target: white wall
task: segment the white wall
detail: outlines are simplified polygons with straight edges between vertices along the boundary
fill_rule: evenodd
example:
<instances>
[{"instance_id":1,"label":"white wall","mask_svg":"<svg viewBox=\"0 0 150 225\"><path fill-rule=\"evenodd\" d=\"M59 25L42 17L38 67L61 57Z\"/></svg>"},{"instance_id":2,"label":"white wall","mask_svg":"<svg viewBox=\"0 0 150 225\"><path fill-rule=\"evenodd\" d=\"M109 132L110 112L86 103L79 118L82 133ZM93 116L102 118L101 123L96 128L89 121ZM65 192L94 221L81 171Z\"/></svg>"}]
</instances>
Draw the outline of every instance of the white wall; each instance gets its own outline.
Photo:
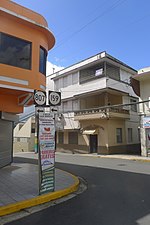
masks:
<instances>
[{"instance_id":1,"label":"white wall","mask_svg":"<svg viewBox=\"0 0 150 225\"><path fill-rule=\"evenodd\" d=\"M70 98L77 95L86 93L106 88L106 77L102 77L104 78L97 79L83 84L79 84L79 81L77 84L73 84L67 87L63 88L61 88L62 95L62 99L69 98Z\"/></svg>"},{"instance_id":2,"label":"white wall","mask_svg":"<svg viewBox=\"0 0 150 225\"><path fill-rule=\"evenodd\" d=\"M143 81L140 82L140 86L141 96L142 101L149 100L150 98L150 78L149 80ZM143 104L143 109L144 113L148 114L146 113L150 114L150 103L148 102Z\"/></svg>"}]
</instances>

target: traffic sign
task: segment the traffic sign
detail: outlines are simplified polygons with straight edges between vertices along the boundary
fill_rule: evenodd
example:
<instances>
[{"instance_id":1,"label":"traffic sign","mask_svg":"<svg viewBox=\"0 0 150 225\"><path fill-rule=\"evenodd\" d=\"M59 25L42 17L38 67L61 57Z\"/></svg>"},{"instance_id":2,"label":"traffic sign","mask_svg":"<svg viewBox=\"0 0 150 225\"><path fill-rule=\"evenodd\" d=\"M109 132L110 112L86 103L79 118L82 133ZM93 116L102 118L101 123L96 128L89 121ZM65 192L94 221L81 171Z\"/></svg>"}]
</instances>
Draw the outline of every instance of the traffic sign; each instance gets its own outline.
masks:
<instances>
[{"instance_id":1,"label":"traffic sign","mask_svg":"<svg viewBox=\"0 0 150 225\"><path fill-rule=\"evenodd\" d=\"M49 105L52 106L57 106L61 104L61 92L49 91L48 99L49 101Z\"/></svg>"},{"instance_id":2,"label":"traffic sign","mask_svg":"<svg viewBox=\"0 0 150 225\"><path fill-rule=\"evenodd\" d=\"M41 106L46 105L46 92L42 91L35 90L34 93L34 103L39 106Z\"/></svg>"}]
</instances>

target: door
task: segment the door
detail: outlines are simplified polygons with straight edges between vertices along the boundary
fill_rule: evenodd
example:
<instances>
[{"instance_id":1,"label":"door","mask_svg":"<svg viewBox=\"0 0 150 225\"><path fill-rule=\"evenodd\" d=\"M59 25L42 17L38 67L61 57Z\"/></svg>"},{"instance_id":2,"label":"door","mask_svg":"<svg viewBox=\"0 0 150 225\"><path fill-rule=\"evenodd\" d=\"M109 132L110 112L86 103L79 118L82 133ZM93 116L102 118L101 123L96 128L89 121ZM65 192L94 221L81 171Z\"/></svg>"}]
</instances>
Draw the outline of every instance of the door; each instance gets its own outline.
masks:
<instances>
[{"instance_id":1,"label":"door","mask_svg":"<svg viewBox=\"0 0 150 225\"><path fill-rule=\"evenodd\" d=\"M9 121L1 120L0 118L0 168L5 166L11 163L12 161L12 154L13 138L13 123Z\"/></svg>"},{"instance_id":2,"label":"door","mask_svg":"<svg viewBox=\"0 0 150 225\"><path fill-rule=\"evenodd\" d=\"M89 142L90 145L90 153L97 153L97 134L93 135L90 135L90 141L89 139L90 143Z\"/></svg>"}]
</instances>

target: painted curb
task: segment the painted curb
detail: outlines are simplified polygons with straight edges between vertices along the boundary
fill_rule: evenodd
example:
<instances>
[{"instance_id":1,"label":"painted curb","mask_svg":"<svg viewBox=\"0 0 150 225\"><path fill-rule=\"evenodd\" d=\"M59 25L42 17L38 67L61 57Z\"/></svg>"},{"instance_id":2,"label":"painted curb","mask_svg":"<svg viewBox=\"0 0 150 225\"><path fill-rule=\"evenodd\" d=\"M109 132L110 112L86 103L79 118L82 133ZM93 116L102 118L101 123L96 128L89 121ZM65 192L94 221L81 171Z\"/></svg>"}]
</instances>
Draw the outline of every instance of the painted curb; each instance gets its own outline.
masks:
<instances>
[{"instance_id":1,"label":"painted curb","mask_svg":"<svg viewBox=\"0 0 150 225\"><path fill-rule=\"evenodd\" d=\"M24 209L39 205L50 201L58 199L74 192L78 189L79 183L79 179L75 176L70 173L63 171L64 172L69 174L74 180L74 184L70 186L67 188L53 192L54 193L45 194L41 196L37 196L37 197L26 200L19 202L0 207L0 216L4 216L9 214L17 212Z\"/></svg>"},{"instance_id":2,"label":"painted curb","mask_svg":"<svg viewBox=\"0 0 150 225\"><path fill-rule=\"evenodd\" d=\"M120 159L124 160L137 161L143 162L150 163L150 158L146 157L145 156L145 160L144 158L140 158L132 157L131 158L119 156L120 157L115 156L111 157L111 155L107 155L109 156L105 155L106 156L101 155L91 155L87 154L89 155L85 154L79 154L82 156L90 157L97 158L112 159Z\"/></svg>"}]
</instances>

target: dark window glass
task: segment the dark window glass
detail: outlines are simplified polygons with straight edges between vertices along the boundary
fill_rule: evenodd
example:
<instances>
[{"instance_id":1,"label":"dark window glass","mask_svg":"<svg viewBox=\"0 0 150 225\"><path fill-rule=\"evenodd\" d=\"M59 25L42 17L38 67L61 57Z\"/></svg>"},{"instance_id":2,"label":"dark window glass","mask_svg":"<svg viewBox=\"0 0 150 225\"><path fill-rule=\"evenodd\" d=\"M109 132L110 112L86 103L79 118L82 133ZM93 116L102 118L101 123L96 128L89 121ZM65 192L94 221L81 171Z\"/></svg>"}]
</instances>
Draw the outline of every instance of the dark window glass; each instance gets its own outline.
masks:
<instances>
[{"instance_id":1,"label":"dark window glass","mask_svg":"<svg viewBox=\"0 0 150 225\"><path fill-rule=\"evenodd\" d=\"M31 133L35 133L35 128L31 128Z\"/></svg>"},{"instance_id":2,"label":"dark window glass","mask_svg":"<svg viewBox=\"0 0 150 225\"><path fill-rule=\"evenodd\" d=\"M39 67L39 72L40 72L45 75L46 75L46 66L47 52L44 48L40 47L40 52Z\"/></svg>"},{"instance_id":3,"label":"dark window glass","mask_svg":"<svg viewBox=\"0 0 150 225\"><path fill-rule=\"evenodd\" d=\"M58 142L59 144L63 144L64 142L64 133L63 132L59 132L58 135Z\"/></svg>"},{"instance_id":4,"label":"dark window glass","mask_svg":"<svg viewBox=\"0 0 150 225\"><path fill-rule=\"evenodd\" d=\"M109 77L113 79L120 80L120 69L117 67L113 66L109 64L106 64L106 75Z\"/></svg>"},{"instance_id":5,"label":"dark window glass","mask_svg":"<svg viewBox=\"0 0 150 225\"><path fill-rule=\"evenodd\" d=\"M17 67L25 69L31 69L31 43L27 41L2 33L0 33L0 63L1 63Z\"/></svg>"},{"instance_id":6,"label":"dark window glass","mask_svg":"<svg viewBox=\"0 0 150 225\"><path fill-rule=\"evenodd\" d=\"M132 128L128 128L128 143L131 143L133 141L133 137Z\"/></svg>"},{"instance_id":7,"label":"dark window glass","mask_svg":"<svg viewBox=\"0 0 150 225\"><path fill-rule=\"evenodd\" d=\"M116 131L116 135L117 143L122 143L122 128L117 128Z\"/></svg>"},{"instance_id":8,"label":"dark window glass","mask_svg":"<svg viewBox=\"0 0 150 225\"><path fill-rule=\"evenodd\" d=\"M78 133L76 132L69 132L68 135L68 140L69 144L78 144Z\"/></svg>"},{"instance_id":9,"label":"dark window glass","mask_svg":"<svg viewBox=\"0 0 150 225\"><path fill-rule=\"evenodd\" d=\"M104 76L104 64L99 64L91 67L85 68L87 69L80 70L80 73L79 78L80 84L83 83L88 82L94 79L97 79Z\"/></svg>"}]
</instances>

